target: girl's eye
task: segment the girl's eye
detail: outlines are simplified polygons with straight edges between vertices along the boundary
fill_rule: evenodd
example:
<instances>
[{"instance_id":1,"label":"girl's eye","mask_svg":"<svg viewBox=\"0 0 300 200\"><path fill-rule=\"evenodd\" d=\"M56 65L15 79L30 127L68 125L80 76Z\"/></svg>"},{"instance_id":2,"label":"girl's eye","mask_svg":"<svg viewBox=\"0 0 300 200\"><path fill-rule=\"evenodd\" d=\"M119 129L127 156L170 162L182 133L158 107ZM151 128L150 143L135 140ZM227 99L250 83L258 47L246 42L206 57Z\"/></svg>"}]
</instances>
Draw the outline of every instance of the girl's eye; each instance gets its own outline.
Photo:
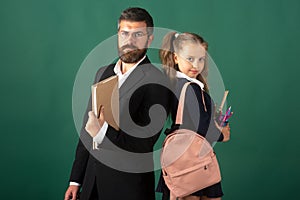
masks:
<instances>
[{"instance_id":1,"label":"girl's eye","mask_svg":"<svg viewBox=\"0 0 300 200\"><path fill-rule=\"evenodd\" d=\"M193 58L189 57L186 59L190 62L193 62L195 60Z\"/></svg>"},{"instance_id":2,"label":"girl's eye","mask_svg":"<svg viewBox=\"0 0 300 200\"><path fill-rule=\"evenodd\" d=\"M206 59L207 58L203 57L199 59L200 62L204 62Z\"/></svg>"}]
</instances>

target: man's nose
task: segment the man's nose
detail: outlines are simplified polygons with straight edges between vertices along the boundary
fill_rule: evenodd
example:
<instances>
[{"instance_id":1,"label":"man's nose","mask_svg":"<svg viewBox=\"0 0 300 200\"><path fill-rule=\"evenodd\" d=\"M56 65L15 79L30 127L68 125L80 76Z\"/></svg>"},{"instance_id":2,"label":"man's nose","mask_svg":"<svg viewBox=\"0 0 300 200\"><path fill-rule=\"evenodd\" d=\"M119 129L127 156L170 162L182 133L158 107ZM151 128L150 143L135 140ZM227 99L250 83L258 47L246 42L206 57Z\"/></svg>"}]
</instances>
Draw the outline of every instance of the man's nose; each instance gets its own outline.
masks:
<instances>
[{"instance_id":1,"label":"man's nose","mask_svg":"<svg viewBox=\"0 0 300 200\"><path fill-rule=\"evenodd\" d=\"M136 40L134 36L132 35L134 34L129 34L126 40L127 40L126 43L129 44L134 44Z\"/></svg>"}]
</instances>

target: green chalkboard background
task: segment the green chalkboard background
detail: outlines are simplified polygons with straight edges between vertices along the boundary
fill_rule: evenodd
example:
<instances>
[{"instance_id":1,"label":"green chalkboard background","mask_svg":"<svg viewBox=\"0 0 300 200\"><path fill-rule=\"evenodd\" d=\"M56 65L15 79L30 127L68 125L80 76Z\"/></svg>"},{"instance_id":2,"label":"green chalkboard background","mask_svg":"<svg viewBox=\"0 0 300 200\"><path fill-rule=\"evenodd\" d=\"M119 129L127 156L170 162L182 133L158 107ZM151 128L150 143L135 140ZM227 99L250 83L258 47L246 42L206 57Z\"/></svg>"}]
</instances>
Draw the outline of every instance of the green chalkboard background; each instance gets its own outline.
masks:
<instances>
[{"instance_id":1,"label":"green chalkboard background","mask_svg":"<svg viewBox=\"0 0 300 200\"><path fill-rule=\"evenodd\" d=\"M276 199L296 199L300 177L299 169L300 161L299 101L300 91L298 84L300 69L299 63L300 25L300 0L186 0L182 1L134 0L86 0L0 0L0 56L1 60L0 77L1 96L0 101L1 144L0 149L1 156L0 173L0 198L14 200L20 199L55 200L63 199L64 193L68 185L68 181L78 136L73 120L72 109L72 92L76 74L82 62L92 49L102 41L116 33L117 20L121 11L130 6L140 6L145 8L154 16L155 25L180 31L189 31L199 33L209 42L211 55L216 63L223 77L225 86L230 92L228 103L233 106L235 113L231 120L232 136L230 142L216 145L223 176L224 200Z\"/></svg>"}]
</instances>

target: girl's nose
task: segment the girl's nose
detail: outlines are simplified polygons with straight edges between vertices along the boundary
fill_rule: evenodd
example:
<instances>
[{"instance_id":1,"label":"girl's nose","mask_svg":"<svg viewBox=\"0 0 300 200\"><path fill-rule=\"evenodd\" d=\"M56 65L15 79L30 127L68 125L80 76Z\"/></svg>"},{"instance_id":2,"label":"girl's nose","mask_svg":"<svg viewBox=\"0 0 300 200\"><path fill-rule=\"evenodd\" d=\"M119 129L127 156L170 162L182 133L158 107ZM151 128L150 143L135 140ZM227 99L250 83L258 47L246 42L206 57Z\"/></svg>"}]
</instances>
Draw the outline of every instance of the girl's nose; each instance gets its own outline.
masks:
<instances>
[{"instance_id":1,"label":"girl's nose","mask_svg":"<svg viewBox=\"0 0 300 200\"><path fill-rule=\"evenodd\" d=\"M197 69L200 69L202 64L198 61L196 61L193 63L193 67Z\"/></svg>"}]
</instances>

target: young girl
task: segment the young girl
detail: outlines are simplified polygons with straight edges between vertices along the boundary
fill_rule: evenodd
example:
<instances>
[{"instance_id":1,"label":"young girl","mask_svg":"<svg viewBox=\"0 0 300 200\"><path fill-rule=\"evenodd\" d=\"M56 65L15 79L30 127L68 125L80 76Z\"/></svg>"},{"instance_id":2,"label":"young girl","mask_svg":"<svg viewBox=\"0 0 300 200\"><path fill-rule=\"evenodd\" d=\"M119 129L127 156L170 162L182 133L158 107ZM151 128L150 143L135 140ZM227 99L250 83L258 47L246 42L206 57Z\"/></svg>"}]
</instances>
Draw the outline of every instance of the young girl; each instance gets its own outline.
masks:
<instances>
[{"instance_id":1,"label":"young girl","mask_svg":"<svg viewBox=\"0 0 300 200\"><path fill-rule=\"evenodd\" d=\"M207 56L206 51L209 45L199 35L192 33L183 33L179 34L175 32L171 32L164 37L161 50L160 51L160 56L163 66L171 81L177 98L174 99L171 111L173 122L175 122L179 96L183 85L188 81L193 83L188 86L185 99L185 108L183 116L183 123L180 127L195 131L205 137L211 143L218 141L228 141L230 136L230 129L229 125L222 127L218 126L214 119L214 104L208 93L208 86L206 80L208 71L206 63ZM182 200L220 200L223 195L221 186L221 182L198 191L183 198L179 198ZM162 177L160 178L157 191L163 193L163 199L168 199L169 191Z\"/></svg>"}]
</instances>

